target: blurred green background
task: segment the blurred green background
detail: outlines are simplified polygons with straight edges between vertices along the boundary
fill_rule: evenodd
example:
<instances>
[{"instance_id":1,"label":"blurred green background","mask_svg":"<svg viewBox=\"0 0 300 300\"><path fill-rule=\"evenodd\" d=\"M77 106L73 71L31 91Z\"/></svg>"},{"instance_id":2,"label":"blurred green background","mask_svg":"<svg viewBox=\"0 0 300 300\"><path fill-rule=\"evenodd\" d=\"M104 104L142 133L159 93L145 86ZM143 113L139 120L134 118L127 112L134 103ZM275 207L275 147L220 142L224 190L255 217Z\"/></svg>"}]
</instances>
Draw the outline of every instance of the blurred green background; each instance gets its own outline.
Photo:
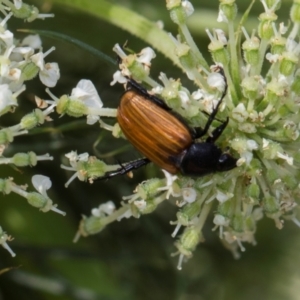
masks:
<instances>
[{"instance_id":1,"label":"blurred green background","mask_svg":"<svg viewBox=\"0 0 300 300\"><path fill-rule=\"evenodd\" d=\"M107 163L115 163L117 158L123 161L140 157L126 141L113 139L109 133L99 129L99 125L87 126L84 119L60 118L53 116L54 121L34 130L27 136L17 138L4 155L9 156L22 151L35 151L39 154L49 153L55 157L54 162L39 163L35 168L14 169L8 166L1 168L1 177L13 177L18 184L28 184L32 190L30 179L33 174L41 174L51 177L53 184L49 194L59 208L67 212L66 218L51 212L44 214L29 206L21 197L12 195L1 197L0 225L16 239L9 244L18 255L12 259L5 250L0 248L0 269L14 267L15 269L0 275L0 299L150 299L202 300L235 299L248 300L253 299L300 300L300 230L293 223L286 223L281 231L276 229L272 220L264 219L258 223L257 246L245 245L247 249L240 260L234 260L230 252L224 249L219 240L216 232L212 232L212 216L208 219L204 234L206 241L197 248L192 259L183 265L183 271L176 270L177 259L170 256L175 250L171 233L174 229L168 222L176 219L176 208L165 202L153 213L138 219L131 219L110 225L100 234L80 239L77 244L71 243L82 215L90 215L91 209L108 200L120 203L122 196L130 195L137 184L151 176L164 176L156 167L150 166L137 171L132 180L125 176L107 181L96 182L92 185L75 180L67 189L63 186L71 175L58 167L65 161L64 154L72 150L94 154L104 158ZM124 31L103 21L69 8L51 4L51 0L26 1L35 4L43 11L55 13L55 18L27 23L13 19L9 21L9 29L30 28L59 32L76 38L113 57L112 47L116 43L128 42L130 47L137 52L148 44ZM93 81L106 107L117 107L122 90L121 86L109 86L116 68L71 44L48 38L43 38L44 51L53 45L57 48L45 61L50 62L59 62L61 77L56 87L50 90L56 95L69 94L80 79L85 78ZM191 32L204 55L209 59L207 48L208 39L204 31L206 27L220 27L216 24L218 0L208 1L192 1L197 11L190 24ZM127 7L153 21L163 20L166 30L176 34L176 28L170 20L164 1L156 0L148 1L119 0L114 2ZM41 83L37 79L26 83L27 89L15 114L1 118L1 126L13 125L25 114L34 108L33 95L48 98ZM193 87L182 73L158 52L150 73L155 79L161 71L174 78L180 77L188 87ZM258 0L252 9L250 26L254 25L260 12L264 12L261 4ZM291 1L284 1L278 16L287 23ZM239 0L238 5L243 12L250 1ZM110 156L110 152L126 146L125 152ZM21 38L25 35L18 33L16 37Z\"/></svg>"}]
</instances>

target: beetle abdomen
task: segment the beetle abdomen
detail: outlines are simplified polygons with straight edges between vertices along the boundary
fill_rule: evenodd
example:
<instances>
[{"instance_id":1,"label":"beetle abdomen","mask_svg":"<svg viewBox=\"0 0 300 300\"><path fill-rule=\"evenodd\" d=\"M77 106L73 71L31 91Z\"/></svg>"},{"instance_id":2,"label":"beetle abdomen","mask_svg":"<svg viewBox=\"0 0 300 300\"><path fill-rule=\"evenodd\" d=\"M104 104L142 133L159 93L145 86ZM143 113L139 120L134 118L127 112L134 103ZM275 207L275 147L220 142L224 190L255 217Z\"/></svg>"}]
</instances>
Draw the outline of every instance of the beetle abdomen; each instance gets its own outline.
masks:
<instances>
[{"instance_id":1,"label":"beetle abdomen","mask_svg":"<svg viewBox=\"0 0 300 300\"><path fill-rule=\"evenodd\" d=\"M174 164L173 158L179 155L193 143L191 135L187 126L167 111L133 90L129 90L121 97L120 105L118 109L117 120L124 134L134 147L146 157L163 169L173 174L177 173L179 170Z\"/></svg>"}]
</instances>

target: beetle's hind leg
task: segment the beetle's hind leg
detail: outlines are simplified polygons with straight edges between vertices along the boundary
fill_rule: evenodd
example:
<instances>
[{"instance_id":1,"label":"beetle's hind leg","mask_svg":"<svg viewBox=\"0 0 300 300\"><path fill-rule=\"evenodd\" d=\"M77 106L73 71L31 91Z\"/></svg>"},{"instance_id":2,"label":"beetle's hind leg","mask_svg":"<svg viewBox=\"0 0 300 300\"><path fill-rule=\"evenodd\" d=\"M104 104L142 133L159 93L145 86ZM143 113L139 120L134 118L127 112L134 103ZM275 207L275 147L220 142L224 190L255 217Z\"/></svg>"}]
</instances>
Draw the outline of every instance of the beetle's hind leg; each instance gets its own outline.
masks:
<instances>
[{"instance_id":1,"label":"beetle's hind leg","mask_svg":"<svg viewBox=\"0 0 300 300\"><path fill-rule=\"evenodd\" d=\"M153 102L160 107L168 111L169 111L173 110L165 103L165 101L153 95L149 94L147 90L132 78L127 78L128 80L127 85L127 89L133 89L143 96L149 100Z\"/></svg>"},{"instance_id":2,"label":"beetle's hind leg","mask_svg":"<svg viewBox=\"0 0 300 300\"><path fill-rule=\"evenodd\" d=\"M116 176L123 175L131 171L139 168L151 162L148 158L142 158L137 160L129 162L130 163L122 164L120 162L120 168L117 169L113 171L107 172L103 177L97 178L98 180L109 179Z\"/></svg>"}]
</instances>

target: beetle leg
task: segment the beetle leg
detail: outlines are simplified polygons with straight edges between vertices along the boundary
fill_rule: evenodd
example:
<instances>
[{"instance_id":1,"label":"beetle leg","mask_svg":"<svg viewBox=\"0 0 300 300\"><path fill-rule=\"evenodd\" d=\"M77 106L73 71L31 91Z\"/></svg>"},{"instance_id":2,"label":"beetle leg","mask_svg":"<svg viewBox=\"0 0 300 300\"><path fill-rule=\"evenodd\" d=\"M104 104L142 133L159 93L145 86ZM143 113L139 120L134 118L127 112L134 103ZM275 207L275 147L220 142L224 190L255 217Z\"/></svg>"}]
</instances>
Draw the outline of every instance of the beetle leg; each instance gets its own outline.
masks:
<instances>
[{"instance_id":1,"label":"beetle leg","mask_svg":"<svg viewBox=\"0 0 300 300\"><path fill-rule=\"evenodd\" d=\"M169 111L173 110L161 99L155 96L148 93L148 91L132 78L126 78L128 79L127 88L128 89L132 88L133 89L146 98L150 100L160 107L168 111Z\"/></svg>"},{"instance_id":2,"label":"beetle leg","mask_svg":"<svg viewBox=\"0 0 300 300\"><path fill-rule=\"evenodd\" d=\"M219 137L222 133L226 127L229 121L229 118L227 117L226 121L222 122L221 125L220 125L212 131L211 136L209 136L206 140L207 143L214 143Z\"/></svg>"},{"instance_id":3,"label":"beetle leg","mask_svg":"<svg viewBox=\"0 0 300 300\"><path fill-rule=\"evenodd\" d=\"M117 169L113 171L108 172L102 177L98 178L96 178L100 180L107 179L117 176L126 174L132 170L137 169L151 162L148 158L142 158L128 163L124 165L122 164L120 164L120 168Z\"/></svg>"}]
</instances>

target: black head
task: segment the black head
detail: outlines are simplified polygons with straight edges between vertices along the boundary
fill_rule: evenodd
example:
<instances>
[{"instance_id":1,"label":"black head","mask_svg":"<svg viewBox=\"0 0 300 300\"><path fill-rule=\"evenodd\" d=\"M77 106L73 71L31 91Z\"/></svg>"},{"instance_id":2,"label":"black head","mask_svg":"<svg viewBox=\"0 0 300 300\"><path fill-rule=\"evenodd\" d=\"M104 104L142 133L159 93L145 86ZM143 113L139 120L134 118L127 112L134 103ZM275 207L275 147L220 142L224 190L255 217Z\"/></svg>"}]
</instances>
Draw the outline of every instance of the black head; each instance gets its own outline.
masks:
<instances>
[{"instance_id":1,"label":"black head","mask_svg":"<svg viewBox=\"0 0 300 300\"><path fill-rule=\"evenodd\" d=\"M222 153L220 157L219 156L218 165L218 170L216 170L220 172L225 171L227 171L232 169L236 167L236 165L237 159L236 159L229 154L227 153Z\"/></svg>"},{"instance_id":2,"label":"black head","mask_svg":"<svg viewBox=\"0 0 300 300\"><path fill-rule=\"evenodd\" d=\"M203 142L204 143L196 143L192 144L190 148L186 150L178 160L177 162L177 166L183 175L199 177L212 173L217 172L221 172L230 170L236 167L237 160L227 153L223 153L215 144Z\"/></svg>"}]
</instances>

